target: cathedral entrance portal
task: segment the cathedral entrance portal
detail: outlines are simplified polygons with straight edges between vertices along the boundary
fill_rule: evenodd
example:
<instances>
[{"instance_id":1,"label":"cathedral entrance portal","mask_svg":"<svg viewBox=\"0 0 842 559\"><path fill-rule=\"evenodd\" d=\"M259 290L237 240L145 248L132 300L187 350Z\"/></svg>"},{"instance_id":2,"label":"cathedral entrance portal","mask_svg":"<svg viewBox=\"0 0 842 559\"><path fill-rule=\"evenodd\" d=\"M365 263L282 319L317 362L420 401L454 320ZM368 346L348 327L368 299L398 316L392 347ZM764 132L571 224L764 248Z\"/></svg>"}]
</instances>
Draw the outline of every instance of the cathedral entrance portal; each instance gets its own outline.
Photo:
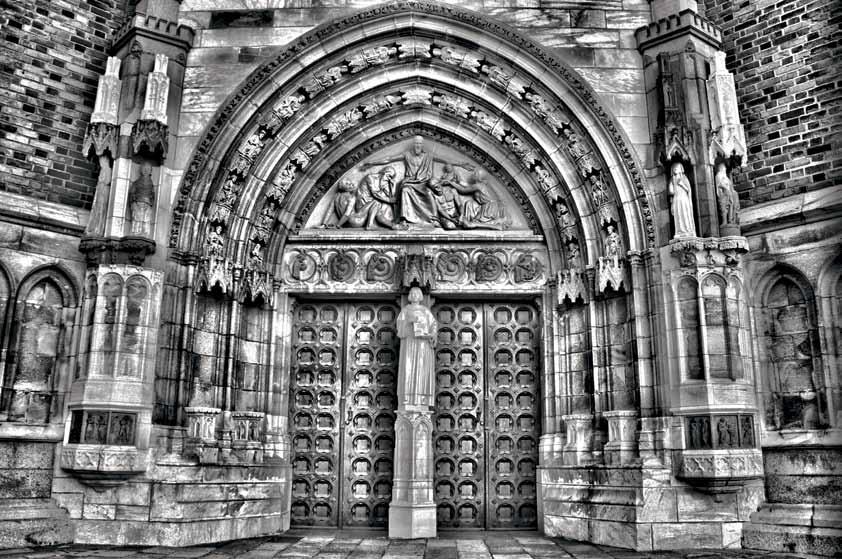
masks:
<instances>
[{"instance_id":1,"label":"cathedral entrance portal","mask_svg":"<svg viewBox=\"0 0 842 559\"><path fill-rule=\"evenodd\" d=\"M393 476L395 387L398 346L395 325L398 307L388 302L301 302L295 305L291 349L290 425L293 448L292 523L297 526L356 527L385 528L387 521ZM432 308L439 325L437 352L437 385L434 420L435 482L439 527L447 529L533 529L537 528L535 477L537 450L539 315L534 305L513 303L454 304L443 302Z\"/></svg>"}]
</instances>

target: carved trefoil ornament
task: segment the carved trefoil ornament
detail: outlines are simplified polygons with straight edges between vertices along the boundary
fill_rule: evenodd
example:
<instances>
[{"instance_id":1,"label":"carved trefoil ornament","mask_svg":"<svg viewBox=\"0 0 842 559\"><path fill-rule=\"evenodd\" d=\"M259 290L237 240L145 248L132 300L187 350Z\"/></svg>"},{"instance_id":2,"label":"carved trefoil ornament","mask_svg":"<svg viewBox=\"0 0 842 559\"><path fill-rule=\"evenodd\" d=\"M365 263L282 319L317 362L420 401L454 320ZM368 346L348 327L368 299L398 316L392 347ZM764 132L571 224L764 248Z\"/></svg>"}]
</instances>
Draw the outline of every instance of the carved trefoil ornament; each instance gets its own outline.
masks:
<instances>
[{"instance_id":1,"label":"carved trefoil ornament","mask_svg":"<svg viewBox=\"0 0 842 559\"><path fill-rule=\"evenodd\" d=\"M94 110L91 117L91 123L97 123L118 124L119 105L121 89L121 83L119 75L121 60L115 57L108 57L106 64L106 70L105 74L99 77L97 93Z\"/></svg>"},{"instance_id":2,"label":"carved trefoil ornament","mask_svg":"<svg viewBox=\"0 0 842 559\"><path fill-rule=\"evenodd\" d=\"M718 155L734 161L737 166L745 165L746 147L745 132L739 116L737 99L733 75L727 69L725 60L726 56L724 52L716 51L711 64L711 74L707 82L707 90L712 132L710 143L710 163L715 165Z\"/></svg>"},{"instance_id":3,"label":"carved trefoil ornament","mask_svg":"<svg viewBox=\"0 0 842 559\"><path fill-rule=\"evenodd\" d=\"M168 57L163 54L156 54L155 58L153 71L148 73L144 106L140 116L141 120L154 120L159 122L163 125L167 125L167 109L170 80L167 75Z\"/></svg>"}]
</instances>

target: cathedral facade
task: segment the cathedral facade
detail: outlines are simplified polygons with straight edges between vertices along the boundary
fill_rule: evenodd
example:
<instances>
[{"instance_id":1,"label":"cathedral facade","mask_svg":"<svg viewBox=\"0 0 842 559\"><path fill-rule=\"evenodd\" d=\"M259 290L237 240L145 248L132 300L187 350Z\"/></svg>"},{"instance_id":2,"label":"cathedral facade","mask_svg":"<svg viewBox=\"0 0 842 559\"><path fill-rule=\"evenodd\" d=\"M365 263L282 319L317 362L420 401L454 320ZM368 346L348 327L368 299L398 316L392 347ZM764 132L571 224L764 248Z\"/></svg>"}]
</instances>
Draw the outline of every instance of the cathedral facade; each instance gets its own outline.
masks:
<instances>
[{"instance_id":1,"label":"cathedral facade","mask_svg":"<svg viewBox=\"0 0 842 559\"><path fill-rule=\"evenodd\" d=\"M2 4L4 135L0 140L0 546L63 542L139 545L189 545L310 528L356 528L395 534L394 510L421 510L432 531L523 530L639 550L740 547L832 555L842 549L842 143L839 136L839 11L832 1L735 3L659 0L313 2L278 0L29 1ZM405 425L399 411L409 400L429 421ZM405 308L425 309L423 329L405 327ZM432 373L415 379L406 363L429 362ZM404 445L413 428L429 443ZM430 481L414 483L401 473L410 470Z\"/></svg>"}]
</instances>

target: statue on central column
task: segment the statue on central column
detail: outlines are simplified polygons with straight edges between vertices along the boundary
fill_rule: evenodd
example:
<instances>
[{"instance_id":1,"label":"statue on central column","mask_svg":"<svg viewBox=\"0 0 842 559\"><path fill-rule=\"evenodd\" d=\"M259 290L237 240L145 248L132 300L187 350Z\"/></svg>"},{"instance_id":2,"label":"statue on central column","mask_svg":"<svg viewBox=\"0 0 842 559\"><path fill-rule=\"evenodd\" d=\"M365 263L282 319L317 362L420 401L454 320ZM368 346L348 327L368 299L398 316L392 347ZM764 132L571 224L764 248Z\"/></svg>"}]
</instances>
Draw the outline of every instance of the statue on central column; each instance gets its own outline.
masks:
<instances>
[{"instance_id":1,"label":"statue on central column","mask_svg":"<svg viewBox=\"0 0 842 559\"><path fill-rule=\"evenodd\" d=\"M421 289L413 286L409 293L409 303L401 311L397 319L397 334L401 340L399 360L398 387L399 406L403 408L407 406L427 406L431 405L435 388L435 363L434 348L437 331L437 323L430 309L422 304L423 296Z\"/></svg>"},{"instance_id":2,"label":"statue on central column","mask_svg":"<svg viewBox=\"0 0 842 559\"><path fill-rule=\"evenodd\" d=\"M436 506L433 495L432 405L435 387L434 345L437 334L437 323L430 309L422 304L423 296L420 287L412 287L408 294L409 303L403 307L397 319L397 334L401 340L399 357L398 388L399 400L395 424L395 464L393 481L392 500L389 506L389 538L423 538L436 537Z\"/></svg>"}]
</instances>

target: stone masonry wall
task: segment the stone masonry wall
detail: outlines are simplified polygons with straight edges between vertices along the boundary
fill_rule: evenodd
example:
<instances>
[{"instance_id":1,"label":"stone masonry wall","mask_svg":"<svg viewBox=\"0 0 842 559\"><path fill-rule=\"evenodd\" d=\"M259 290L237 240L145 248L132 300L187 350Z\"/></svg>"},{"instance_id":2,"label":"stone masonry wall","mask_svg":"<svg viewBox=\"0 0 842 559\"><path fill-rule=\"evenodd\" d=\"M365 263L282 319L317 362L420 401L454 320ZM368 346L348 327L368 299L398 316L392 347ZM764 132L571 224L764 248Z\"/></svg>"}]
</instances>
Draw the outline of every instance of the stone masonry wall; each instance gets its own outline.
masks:
<instances>
[{"instance_id":1,"label":"stone masonry wall","mask_svg":"<svg viewBox=\"0 0 842 559\"><path fill-rule=\"evenodd\" d=\"M106 56L112 33L121 22L123 0L0 0L0 153L0 190L31 196L77 207L90 207L96 182L95 166L84 159L81 150L84 133L92 111L97 89L98 76L104 72Z\"/></svg>"},{"instance_id":2,"label":"stone masonry wall","mask_svg":"<svg viewBox=\"0 0 842 559\"><path fill-rule=\"evenodd\" d=\"M842 67L838 62L842 53L842 14L837 0L815 0L807 2L796 0L705 0L706 14L721 30L729 69L734 71L741 114L747 135L748 165L737 185L743 207L842 183Z\"/></svg>"}]
</instances>

